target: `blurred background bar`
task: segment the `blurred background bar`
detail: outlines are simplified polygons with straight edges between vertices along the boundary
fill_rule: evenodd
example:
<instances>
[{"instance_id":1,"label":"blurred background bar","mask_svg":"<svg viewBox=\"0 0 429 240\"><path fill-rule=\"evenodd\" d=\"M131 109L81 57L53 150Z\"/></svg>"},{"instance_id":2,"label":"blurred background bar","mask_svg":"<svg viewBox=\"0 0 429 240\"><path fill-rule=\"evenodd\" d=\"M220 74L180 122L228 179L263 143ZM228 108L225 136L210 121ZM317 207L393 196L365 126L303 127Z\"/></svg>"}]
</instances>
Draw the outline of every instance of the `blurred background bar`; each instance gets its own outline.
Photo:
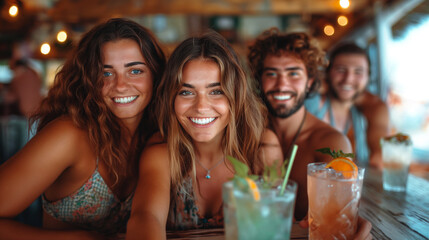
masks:
<instances>
[{"instance_id":1,"label":"blurred background bar","mask_svg":"<svg viewBox=\"0 0 429 240\"><path fill-rule=\"evenodd\" d=\"M429 78L427 73L429 50L429 0L120 0L0 0L0 91L4 93L15 73L9 67L11 62L18 59L31 59L31 67L42 79L42 96L52 83L56 72L84 32L96 24L112 17L126 17L138 22L153 31L160 41L168 55L177 44L190 35L201 32L209 28L216 30L228 39L245 60L248 44L265 29L276 27L285 32L305 31L314 37L327 52L342 41L353 40L368 51L372 62L371 78L368 89L389 103L393 132L404 132L410 134L414 143L414 160L419 163L429 163L429 93ZM23 146L21 134L24 128L18 126L13 118L14 126L17 130L13 133L2 130L2 160L9 158L14 151L14 146ZM9 113L5 112L4 96L0 95L2 126L6 126L11 122Z\"/></svg>"}]
</instances>

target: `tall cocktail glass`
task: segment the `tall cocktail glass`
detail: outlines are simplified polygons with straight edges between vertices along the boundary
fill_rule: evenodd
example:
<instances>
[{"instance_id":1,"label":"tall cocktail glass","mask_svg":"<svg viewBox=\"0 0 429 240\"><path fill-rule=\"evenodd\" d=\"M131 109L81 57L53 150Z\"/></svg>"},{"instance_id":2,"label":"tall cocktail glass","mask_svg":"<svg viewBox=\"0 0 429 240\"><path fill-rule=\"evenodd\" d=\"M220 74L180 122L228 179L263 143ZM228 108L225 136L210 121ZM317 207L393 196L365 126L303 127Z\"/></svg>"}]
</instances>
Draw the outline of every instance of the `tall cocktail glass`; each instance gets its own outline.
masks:
<instances>
[{"instance_id":1,"label":"tall cocktail glass","mask_svg":"<svg viewBox=\"0 0 429 240\"><path fill-rule=\"evenodd\" d=\"M381 139L382 154L383 162L383 186L384 190L391 191L402 192L406 190L407 181L408 177L409 166L411 162L412 156L412 144L410 138L406 135L398 134L393 136L384 138Z\"/></svg>"},{"instance_id":2,"label":"tall cocktail glass","mask_svg":"<svg viewBox=\"0 0 429 240\"><path fill-rule=\"evenodd\" d=\"M280 184L270 189L266 189L262 186L263 182L257 181L258 188L260 193L260 200L256 201L251 193L245 192L234 186L232 181L228 182L223 185L224 218L225 232L226 240L255 240L266 239L285 240L290 239L290 235L294 210L297 186L296 182L289 180L284 194L279 196Z\"/></svg>"},{"instance_id":3,"label":"tall cocktail glass","mask_svg":"<svg viewBox=\"0 0 429 240\"><path fill-rule=\"evenodd\" d=\"M364 168L358 168L358 172L338 172L329 168L325 168L326 163L312 163L308 165L307 171L309 210L308 216L309 218L309 239L315 240L320 239L326 240L331 239L353 239L354 234L356 233L358 216L358 208L360 200L363 180L364 176Z\"/></svg>"}]
</instances>

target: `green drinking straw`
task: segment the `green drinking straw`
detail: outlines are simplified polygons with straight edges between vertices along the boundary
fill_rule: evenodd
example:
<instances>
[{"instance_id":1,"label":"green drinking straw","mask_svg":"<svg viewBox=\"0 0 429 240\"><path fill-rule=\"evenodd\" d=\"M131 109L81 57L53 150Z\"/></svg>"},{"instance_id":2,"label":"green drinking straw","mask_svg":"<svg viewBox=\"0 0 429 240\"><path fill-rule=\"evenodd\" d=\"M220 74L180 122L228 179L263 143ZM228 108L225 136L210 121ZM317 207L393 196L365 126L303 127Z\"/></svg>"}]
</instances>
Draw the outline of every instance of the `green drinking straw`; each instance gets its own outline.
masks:
<instances>
[{"instance_id":1,"label":"green drinking straw","mask_svg":"<svg viewBox=\"0 0 429 240\"><path fill-rule=\"evenodd\" d=\"M293 146L292 152L290 157L290 161L289 161L287 169L282 185L280 192L280 195L283 195L287 184L290 173L293 163L297 150L298 147L295 143Z\"/></svg>"}]
</instances>

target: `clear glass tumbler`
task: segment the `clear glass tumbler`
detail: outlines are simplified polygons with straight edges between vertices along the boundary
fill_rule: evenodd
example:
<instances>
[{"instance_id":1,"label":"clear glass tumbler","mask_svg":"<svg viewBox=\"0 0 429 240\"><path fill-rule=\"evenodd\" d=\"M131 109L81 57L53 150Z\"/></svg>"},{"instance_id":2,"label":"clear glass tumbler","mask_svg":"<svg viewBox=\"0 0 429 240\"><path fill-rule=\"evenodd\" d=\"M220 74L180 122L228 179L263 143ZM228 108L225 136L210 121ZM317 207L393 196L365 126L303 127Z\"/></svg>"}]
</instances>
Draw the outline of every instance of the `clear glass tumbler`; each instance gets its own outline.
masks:
<instances>
[{"instance_id":1,"label":"clear glass tumbler","mask_svg":"<svg viewBox=\"0 0 429 240\"><path fill-rule=\"evenodd\" d=\"M382 149L383 167L383 189L388 191L403 192L406 190L409 168L412 158L412 146L411 141L399 141L395 138L390 137L388 138L384 138L380 140Z\"/></svg>"},{"instance_id":2,"label":"clear glass tumbler","mask_svg":"<svg viewBox=\"0 0 429 240\"><path fill-rule=\"evenodd\" d=\"M358 168L357 174L354 172L337 172L333 169L325 168L326 163L310 163L307 169L307 176L309 207L309 239L315 240L344 239L352 239L357 229L358 211L364 176L365 168Z\"/></svg>"},{"instance_id":3,"label":"clear glass tumbler","mask_svg":"<svg viewBox=\"0 0 429 240\"><path fill-rule=\"evenodd\" d=\"M225 240L258 240L262 239L271 240L286 240L290 239L290 235L294 210L297 186L296 182L289 180L285 191L283 195L279 196L280 188L280 184L270 189L265 189L261 182L257 182L258 187L261 196L259 201L256 201L250 193L244 192L239 189L235 188L232 181L226 182L223 186L224 217L225 233Z\"/></svg>"}]
</instances>

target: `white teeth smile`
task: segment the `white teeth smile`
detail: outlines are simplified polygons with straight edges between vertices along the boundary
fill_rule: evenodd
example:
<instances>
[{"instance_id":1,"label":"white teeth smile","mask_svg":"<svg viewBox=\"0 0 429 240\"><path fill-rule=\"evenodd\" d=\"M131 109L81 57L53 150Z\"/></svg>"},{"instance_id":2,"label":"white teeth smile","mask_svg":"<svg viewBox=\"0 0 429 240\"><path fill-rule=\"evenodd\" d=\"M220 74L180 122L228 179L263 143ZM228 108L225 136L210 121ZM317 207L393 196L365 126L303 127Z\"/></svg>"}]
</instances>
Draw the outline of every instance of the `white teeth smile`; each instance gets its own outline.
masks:
<instances>
[{"instance_id":1,"label":"white teeth smile","mask_svg":"<svg viewBox=\"0 0 429 240\"><path fill-rule=\"evenodd\" d=\"M124 104L129 103L133 101L138 97L136 96L133 96L129 97L116 97L113 99L115 103L119 103Z\"/></svg>"},{"instance_id":2,"label":"white teeth smile","mask_svg":"<svg viewBox=\"0 0 429 240\"><path fill-rule=\"evenodd\" d=\"M190 120L194 123L201 125L204 125L212 122L217 118L190 118Z\"/></svg>"},{"instance_id":3,"label":"white teeth smile","mask_svg":"<svg viewBox=\"0 0 429 240\"><path fill-rule=\"evenodd\" d=\"M290 95L274 95L273 98L277 100L286 100L291 99L292 96Z\"/></svg>"},{"instance_id":4,"label":"white teeth smile","mask_svg":"<svg viewBox=\"0 0 429 240\"><path fill-rule=\"evenodd\" d=\"M353 90L353 87L349 85L345 85L345 86L340 87L344 90L348 91Z\"/></svg>"}]
</instances>

